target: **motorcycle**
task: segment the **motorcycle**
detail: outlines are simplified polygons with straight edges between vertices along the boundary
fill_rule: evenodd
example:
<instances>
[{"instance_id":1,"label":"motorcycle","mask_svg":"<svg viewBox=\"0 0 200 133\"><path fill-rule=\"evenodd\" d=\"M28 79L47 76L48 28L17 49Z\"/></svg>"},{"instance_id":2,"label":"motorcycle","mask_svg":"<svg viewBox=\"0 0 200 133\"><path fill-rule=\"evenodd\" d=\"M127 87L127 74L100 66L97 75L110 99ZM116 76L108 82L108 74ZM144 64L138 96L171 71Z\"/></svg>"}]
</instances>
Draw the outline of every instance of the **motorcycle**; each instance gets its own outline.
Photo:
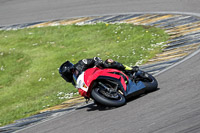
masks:
<instances>
[{"instance_id":1,"label":"motorcycle","mask_svg":"<svg viewBox=\"0 0 200 133\"><path fill-rule=\"evenodd\" d=\"M150 74L141 70L139 70L133 74L132 73L124 72L121 71L116 69L107 68L103 68L93 67L95 68L90 68L83 72L77 77L73 74L73 79L76 87L78 90L80 95L85 97L86 98L92 98L96 104L104 105L105 106L118 107L123 105L126 104L127 99L131 97L140 95L157 90L158 84L157 80Z\"/></svg>"}]
</instances>

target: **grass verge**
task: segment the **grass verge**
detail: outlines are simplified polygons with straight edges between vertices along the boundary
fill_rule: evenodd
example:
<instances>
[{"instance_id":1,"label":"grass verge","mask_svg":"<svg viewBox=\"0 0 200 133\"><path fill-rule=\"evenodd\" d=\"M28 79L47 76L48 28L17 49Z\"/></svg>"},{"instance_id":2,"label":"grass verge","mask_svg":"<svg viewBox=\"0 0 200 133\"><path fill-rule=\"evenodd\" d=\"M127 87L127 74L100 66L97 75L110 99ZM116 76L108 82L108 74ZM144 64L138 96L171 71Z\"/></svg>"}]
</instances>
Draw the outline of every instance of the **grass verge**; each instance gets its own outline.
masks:
<instances>
[{"instance_id":1,"label":"grass verge","mask_svg":"<svg viewBox=\"0 0 200 133\"><path fill-rule=\"evenodd\" d=\"M29 116L37 113L43 109L60 103L76 94L77 90L71 85L66 83L60 76L58 73L58 68L64 61L69 60L75 63L79 60L85 58L91 58L95 56L99 56L103 59L111 58L117 61L130 66L139 65L145 62L160 52L164 42L168 39L168 35L164 33L164 31L160 29L152 27L140 26L135 26L131 24L111 24L100 23L92 25L72 25L62 26L25 29L5 31L4 30L0 31L0 108L0 126L1 126L11 123L15 120Z\"/></svg>"}]
</instances>

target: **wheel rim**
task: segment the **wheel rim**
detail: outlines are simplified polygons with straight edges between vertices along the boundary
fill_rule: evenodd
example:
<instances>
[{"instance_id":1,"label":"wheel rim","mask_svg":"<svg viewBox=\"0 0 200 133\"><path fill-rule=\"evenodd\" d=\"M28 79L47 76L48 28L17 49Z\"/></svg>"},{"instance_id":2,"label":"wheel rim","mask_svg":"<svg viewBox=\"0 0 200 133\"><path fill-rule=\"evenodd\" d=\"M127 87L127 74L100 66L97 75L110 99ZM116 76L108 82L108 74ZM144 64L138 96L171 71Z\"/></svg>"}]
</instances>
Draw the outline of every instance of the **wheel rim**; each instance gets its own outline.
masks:
<instances>
[{"instance_id":1,"label":"wheel rim","mask_svg":"<svg viewBox=\"0 0 200 133\"><path fill-rule=\"evenodd\" d=\"M97 89L98 93L99 93L107 98L112 99L119 100L120 98L119 94L117 93L119 92L111 92L111 93L107 91L103 90L99 88Z\"/></svg>"}]
</instances>

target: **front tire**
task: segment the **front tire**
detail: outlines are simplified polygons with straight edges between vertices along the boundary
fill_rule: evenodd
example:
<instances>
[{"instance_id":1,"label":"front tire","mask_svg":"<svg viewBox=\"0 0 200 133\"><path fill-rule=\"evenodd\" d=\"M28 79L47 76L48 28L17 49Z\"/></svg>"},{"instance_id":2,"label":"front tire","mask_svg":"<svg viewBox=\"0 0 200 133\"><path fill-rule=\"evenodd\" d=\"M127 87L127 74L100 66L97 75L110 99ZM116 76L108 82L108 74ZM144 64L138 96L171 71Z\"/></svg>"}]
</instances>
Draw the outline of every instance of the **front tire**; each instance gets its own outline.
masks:
<instances>
[{"instance_id":1,"label":"front tire","mask_svg":"<svg viewBox=\"0 0 200 133\"><path fill-rule=\"evenodd\" d=\"M92 97L96 102L106 106L114 107L118 107L124 105L126 103L126 99L125 98L122 94L118 93L117 92L118 98L119 99L112 99L107 97L102 94L101 95L100 88L94 88L91 93Z\"/></svg>"}]
</instances>

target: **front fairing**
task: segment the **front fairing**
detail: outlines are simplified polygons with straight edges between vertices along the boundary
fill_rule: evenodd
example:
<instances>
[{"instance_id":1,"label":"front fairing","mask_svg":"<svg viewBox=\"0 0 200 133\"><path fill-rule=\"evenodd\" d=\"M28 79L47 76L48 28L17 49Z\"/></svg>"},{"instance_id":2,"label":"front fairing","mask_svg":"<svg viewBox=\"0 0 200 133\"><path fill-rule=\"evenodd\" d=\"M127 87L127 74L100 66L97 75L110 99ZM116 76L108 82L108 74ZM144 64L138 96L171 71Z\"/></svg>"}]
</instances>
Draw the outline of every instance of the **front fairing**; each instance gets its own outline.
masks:
<instances>
[{"instance_id":1,"label":"front fairing","mask_svg":"<svg viewBox=\"0 0 200 133\"><path fill-rule=\"evenodd\" d=\"M84 72L80 74L77 80L76 88L84 90L86 93L88 90L88 86L85 84L84 79Z\"/></svg>"},{"instance_id":2,"label":"front fairing","mask_svg":"<svg viewBox=\"0 0 200 133\"><path fill-rule=\"evenodd\" d=\"M112 69L108 68L104 69L94 68L92 68L85 71L85 82L87 86L90 86L91 85L93 81L97 80L106 79L104 80L108 79L115 80L121 82L121 86L122 85L125 91L127 87L126 84L125 80L128 80L128 77L122 72L116 69Z\"/></svg>"}]
</instances>

